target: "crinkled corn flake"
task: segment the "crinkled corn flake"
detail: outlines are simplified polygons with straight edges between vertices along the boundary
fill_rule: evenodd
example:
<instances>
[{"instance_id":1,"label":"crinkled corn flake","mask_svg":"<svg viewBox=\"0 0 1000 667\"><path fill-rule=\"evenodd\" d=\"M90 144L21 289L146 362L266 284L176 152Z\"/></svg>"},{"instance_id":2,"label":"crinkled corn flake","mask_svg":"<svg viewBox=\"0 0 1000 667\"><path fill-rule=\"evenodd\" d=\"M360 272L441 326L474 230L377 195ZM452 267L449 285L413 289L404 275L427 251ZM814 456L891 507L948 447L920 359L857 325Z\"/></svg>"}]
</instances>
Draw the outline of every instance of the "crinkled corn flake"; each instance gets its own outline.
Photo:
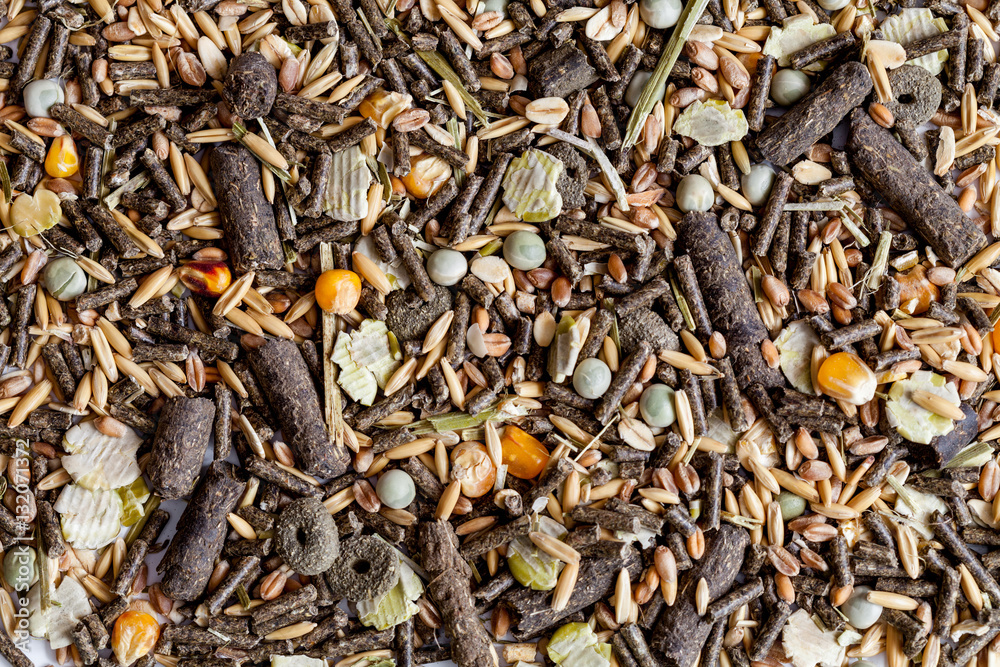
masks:
<instances>
[{"instance_id":1,"label":"crinkled corn flake","mask_svg":"<svg viewBox=\"0 0 1000 667\"><path fill-rule=\"evenodd\" d=\"M863 636L861 633L853 630L847 630L839 634L837 640L840 645L845 647L860 643Z\"/></svg>"},{"instance_id":2,"label":"crinkled corn flake","mask_svg":"<svg viewBox=\"0 0 1000 667\"><path fill-rule=\"evenodd\" d=\"M303 655L282 656L276 655L271 655L271 667L326 667L326 661L321 659L313 658Z\"/></svg>"},{"instance_id":3,"label":"crinkled corn flake","mask_svg":"<svg viewBox=\"0 0 1000 667\"><path fill-rule=\"evenodd\" d=\"M547 655L554 663L567 667L606 667L610 664L611 652L610 644L600 642L598 637L589 624L582 622L574 622L561 626L552 636L547 647Z\"/></svg>"},{"instance_id":4,"label":"crinkled corn flake","mask_svg":"<svg viewBox=\"0 0 1000 667\"><path fill-rule=\"evenodd\" d=\"M967 501L973 520L979 525L997 530L1000 529L1000 522L993 520L993 513L992 504L981 499L970 498Z\"/></svg>"},{"instance_id":5,"label":"crinkled corn flake","mask_svg":"<svg viewBox=\"0 0 1000 667\"><path fill-rule=\"evenodd\" d=\"M124 436L118 437L109 436L100 432L92 420L72 426L64 435L63 446L71 455L62 458L62 465L78 485L86 489L115 489L129 485L141 477L141 472L136 460L136 453L143 440L133 429L126 427Z\"/></svg>"},{"instance_id":6,"label":"crinkled corn flake","mask_svg":"<svg viewBox=\"0 0 1000 667\"><path fill-rule=\"evenodd\" d=\"M742 110L732 109L727 101L717 100L697 101L687 107L674 123L674 130L679 134L690 138L701 144L708 146L717 146L725 143L742 139L748 133L748 124Z\"/></svg>"},{"instance_id":7,"label":"crinkled corn flake","mask_svg":"<svg viewBox=\"0 0 1000 667\"><path fill-rule=\"evenodd\" d=\"M779 359L781 370L795 389L806 394L815 394L812 384L811 369L811 357L813 348L821 343L819 337L811 325L805 320L796 320L788 324L780 333L774 344L780 352Z\"/></svg>"},{"instance_id":8,"label":"crinkled corn flake","mask_svg":"<svg viewBox=\"0 0 1000 667\"><path fill-rule=\"evenodd\" d=\"M123 506L122 524L127 527L136 524L145 514L145 504L148 500L151 494L149 489L144 480L140 477L129 485L117 489L118 494L122 500Z\"/></svg>"},{"instance_id":9,"label":"crinkled corn flake","mask_svg":"<svg viewBox=\"0 0 1000 667\"><path fill-rule=\"evenodd\" d=\"M338 377L338 383L351 398L365 405L371 405L379 388L383 388L392 374L400 366L399 361L395 359L389 345L388 330L384 322L370 319L363 321L358 329L351 333L339 332L331 359L342 369Z\"/></svg>"},{"instance_id":10,"label":"crinkled corn flake","mask_svg":"<svg viewBox=\"0 0 1000 667\"><path fill-rule=\"evenodd\" d=\"M898 14L889 17L879 25L886 39L905 46L910 43L924 38L931 37L948 30L948 26L944 19L933 15L930 9L922 8L910 8L901 10ZM941 50L907 61L907 64L918 66L924 68L932 74L937 75L942 71L948 58L948 50Z\"/></svg>"},{"instance_id":11,"label":"crinkled corn flake","mask_svg":"<svg viewBox=\"0 0 1000 667\"><path fill-rule=\"evenodd\" d=\"M733 448L739 440L740 434L733 431L728 422L715 413L707 417L708 430L707 437Z\"/></svg>"},{"instance_id":12,"label":"crinkled corn flake","mask_svg":"<svg viewBox=\"0 0 1000 667\"><path fill-rule=\"evenodd\" d=\"M367 161L359 146L354 146L348 149L334 153L330 179L327 187L325 209L334 220L345 221L362 220L368 213L368 189L373 177L367 165Z\"/></svg>"},{"instance_id":13,"label":"crinkled corn flake","mask_svg":"<svg viewBox=\"0 0 1000 667\"><path fill-rule=\"evenodd\" d=\"M890 389L886 403L886 411L888 420L901 436L911 441L922 444L929 444L934 437L949 434L954 428L954 422L950 419L936 414L916 404L911 397L914 391L923 390L944 398L956 405L961 405L958 390L942 376L929 371L917 371L908 378L894 383Z\"/></svg>"},{"instance_id":14,"label":"crinkled corn flake","mask_svg":"<svg viewBox=\"0 0 1000 667\"><path fill-rule=\"evenodd\" d=\"M423 592L423 587L419 578L407 564L402 559L399 563L399 580L390 590L378 599L361 601L357 603L358 615L363 625L374 628L379 631L396 626L417 614L419 610L415 602Z\"/></svg>"},{"instance_id":15,"label":"crinkled corn flake","mask_svg":"<svg viewBox=\"0 0 1000 667\"><path fill-rule=\"evenodd\" d=\"M11 227L16 234L23 237L34 236L51 228L57 224L61 216L61 205L59 196L54 192L40 188L34 196L24 193L15 198L11 206L10 211Z\"/></svg>"},{"instance_id":16,"label":"crinkled corn flake","mask_svg":"<svg viewBox=\"0 0 1000 667\"><path fill-rule=\"evenodd\" d=\"M47 614L42 612L41 605L40 582L37 582L30 587L27 597L30 614L28 621L28 631L32 638L43 639L47 638L48 628Z\"/></svg>"},{"instance_id":17,"label":"crinkled corn flake","mask_svg":"<svg viewBox=\"0 0 1000 667\"><path fill-rule=\"evenodd\" d=\"M894 508L897 514L903 517L903 521L910 524L925 540L933 538L933 532L930 527L931 523L931 518L934 512L946 513L948 509L944 501L936 496L917 491L909 486L904 486L905 500L901 495L897 498Z\"/></svg>"},{"instance_id":18,"label":"crinkled corn flake","mask_svg":"<svg viewBox=\"0 0 1000 667\"><path fill-rule=\"evenodd\" d=\"M61 525L64 538L75 548L86 549L98 549L111 543L118 535L122 526L122 502L118 493L103 489L88 490L74 483L63 488L54 508L61 516Z\"/></svg>"},{"instance_id":19,"label":"crinkled corn flake","mask_svg":"<svg viewBox=\"0 0 1000 667\"><path fill-rule=\"evenodd\" d=\"M790 55L795 53L813 44L836 34L836 29L829 23L814 23L810 16L799 14L785 19L782 27L772 27L770 33L762 51L763 55L771 55L776 57L780 67L790 67ZM816 71L822 69L824 63L818 62L803 68L809 71Z\"/></svg>"},{"instance_id":20,"label":"crinkled corn flake","mask_svg":"<svg viewBox=\"0 0 1000 667\"><path fill-rule=\"evenodd\" d=\"M503 183L503 202L518 218L527 222L540 222L550 220L558 216L562 209L562 198L555 186L563 172L563 164L559 159L548 153L534 149L528 149L520 157L513 160L507 170Z\"/></svg>"},{"instance_id":21,"label":"crinkled corn flake","mask_svg":"<svg viewBox=\"0 0 1000 667\"><path fill-rule=\"evenodd\" d=\"M360 237L355 244L354 251L363 254L385 273L393 289L406 289L411 283L411 279L401 259L397 257L394 263L383 262L376 248L373 237L369 235Z\"/></svg>"},{"instance_id":22,"label":"crinkled corn flake","mask_svg":"<svg viewBox=\"0 0 1000 667\"><path fill-rule=\"evenodd\" d=\"M580 352L589 332L590 321L584 317L578 321L568 315L564 315L558 325L555 340L552 345L548 361L548 369L550 374L555 382L562 382L573 373Z\"/></svg>"}]
</instances>

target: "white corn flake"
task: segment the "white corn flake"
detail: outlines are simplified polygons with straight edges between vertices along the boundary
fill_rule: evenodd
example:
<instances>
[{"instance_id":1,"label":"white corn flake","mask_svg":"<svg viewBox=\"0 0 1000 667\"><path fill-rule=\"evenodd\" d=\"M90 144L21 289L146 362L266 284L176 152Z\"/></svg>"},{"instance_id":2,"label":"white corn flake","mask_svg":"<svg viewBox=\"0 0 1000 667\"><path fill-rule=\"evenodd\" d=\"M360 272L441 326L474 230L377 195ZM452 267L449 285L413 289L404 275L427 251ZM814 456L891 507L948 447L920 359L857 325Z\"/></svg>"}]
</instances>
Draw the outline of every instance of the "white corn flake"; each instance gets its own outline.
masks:
<instances>
[{"instance_id":1,"label":"white corn flake","mask_svg":"<svg viewBox=\"0 0 1000 667\"><path fill-rule=\"evenodd\" d=\"M805 610L799 609L790 616L783 630L782 638L785 652L789 657L794 667L839 667L845 660L846 648L837 642L837 633L821 630Z\"/></svg>"},{"instance_id":2,"label":"white corn flake","mask_svg":"<svg viewBox=\"0 0 1000 667\"><path fill-rule=\"evenodd\" d=\"M334 220L343 221L362 220L368 213L368 189L373 177L367 165L367 161L359 146L354 146L348 149L334 153L331 169L331 174L326 193L326 209Z\"/></svg>"},{"instance_id":3,"label":"white corn flake","mask_svg":"<svg viewBox=\"0 0 1000 667\"><path fill-rule=\"evenodd\" d=\"M62 464L77 485L89 490L100 489L116 489L130 484L140 477L141 473L136 458L136 453L143 440L133 429L126 427L126 433L120 437L107 436L99 431L93 420L72 426L64 435L63 446L71 455L62 458Z\"/></svg>"}]
</instances>

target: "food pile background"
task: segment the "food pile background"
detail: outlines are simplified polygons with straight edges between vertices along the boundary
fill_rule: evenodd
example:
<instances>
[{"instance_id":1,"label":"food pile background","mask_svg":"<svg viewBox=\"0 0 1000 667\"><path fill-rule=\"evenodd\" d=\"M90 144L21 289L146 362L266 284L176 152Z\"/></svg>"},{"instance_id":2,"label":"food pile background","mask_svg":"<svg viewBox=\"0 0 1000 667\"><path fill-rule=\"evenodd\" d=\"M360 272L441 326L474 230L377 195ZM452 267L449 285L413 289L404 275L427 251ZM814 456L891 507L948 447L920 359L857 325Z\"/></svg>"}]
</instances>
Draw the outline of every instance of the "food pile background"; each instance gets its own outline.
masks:
<instances>
[{"instance_id":1,"label":"food pile background","mask_svg":"<svg viewBox=\"0 0 1000 667\"><path fill-rule=\"evenodd\" d=\"M451 660L460 667L553 664L569 667L834 667L885 653L889 667L992 667L1000 654L1000 470L992 444L1000 435L995 324L1000 317L1000 190L997 179L1000 0L895 4L865 0L465 0L203 0L45 1L38 5L0 5L0 193L0 438L1 656L15 667L28 667L27 642L46 642L58 665L201 667L402 667Z\"/></svg>"}]
</instances>

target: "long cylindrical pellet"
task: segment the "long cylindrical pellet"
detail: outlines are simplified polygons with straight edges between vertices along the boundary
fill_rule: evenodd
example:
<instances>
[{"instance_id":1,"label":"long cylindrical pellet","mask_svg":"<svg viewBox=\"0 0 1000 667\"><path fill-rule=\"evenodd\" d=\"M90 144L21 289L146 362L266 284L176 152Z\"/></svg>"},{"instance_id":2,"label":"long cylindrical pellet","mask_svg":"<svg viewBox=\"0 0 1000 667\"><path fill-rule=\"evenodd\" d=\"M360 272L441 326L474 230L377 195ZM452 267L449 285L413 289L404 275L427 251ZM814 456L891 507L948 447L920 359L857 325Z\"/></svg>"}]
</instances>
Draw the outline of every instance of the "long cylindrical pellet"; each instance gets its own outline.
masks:
<instances>
[{"instance_id":1,"label":"long cylindrical pellet","mask_svg":"<svg viewBox=\"0 0 1000 667\"><path fill-rule=\"evenodd\" d=\"M181 211L187 206L187 200L181 192L174 178L166 169L160 160L152 150L147 148L142 155L140 159L149 172L153 180L160 189L165 199L175 211ZM226 189L236 187L236 182L230 182L222 187L218 187L222 184L217 183L216 192L220 193ZM215 152L213 151L213 163Z\"/></svg>"},{"instance_id":2,"label":"long cylindrical pellet","mask_svg":"<svg viewBox=\"0 0 1000 667\"><path fill-rule=\"evenodd\" d=\"M152 455L147 470L151 489L166 499L176 499L187 495L193 491L210 438L215 412L214 404L209 399L176 397L168 399L159 419L157 431L153 442Z\"/></svg>"},{"instance_id":3,"label":"long cylindrical pellet","mask_svg":"<svg viewBox=\"0 0 1000 667\"><path fill-rule=\"evenodd\" d=\"M468 234L473 235L477 234L482 226L494 203L498 194L508 167L513 158L508 152L499 154L494 154L491 168L484 182L480 188L469 212L471 217Z\"/></svg>"},{"instance_id":4,"label":"long cylindrical pellet","mask_svg":"<svg viewBox=\"0 0 1000 667\"><path fill-rule=\"evenodd\" d=\"M329 152L336 153L357 145L366 137L375 133L377 125L370 119L365 120L334 136L327 144ZM314 193L320 190L325 193L325 188L321 188L315 177L313 177L312 182ZM401 161L408 164L408 159ZM307 212L306 215L313 215Z\"/></svg>"},{"instance_id":5,"label":"long cylindrical pellet","mask_svg":"<svg viewBox=\"0 0 1000 667\"><path fill-rule=\"evenodd\" d=\"M923 237L942 261L954 268L963 264L986 244L986 237L957 204L955 200L938 185L931 174L920 164L884 129L879 126L862 110L852 115L849 143L851 162L858 170L917 233Z\"/></svg>"},{"instance_id":6,"label":"long cylindrical pellet","mask_svg":"<svg viewBox=\"0 0 1000 667\"><path fill-rule=\"evenodd\" d=\"M590 93L591 100L600 119L601 125L601 134L600 141L603 148L607 151L614 151L621 147L622 142L621 135L616 118L611 108L611 102L606 89L602 86Z\"/></svg>"},{"instance_id":7,"label":"long cylindrical pellet","mask_svg":"<svg viewBox=\"0 0 1000 667\"><path fill-rule=\"evenodd\" d=\"M145 541L136 539L131 545L126 553L126 557L121 566L121 568L111 588L112 592L120 596L128 596L131 591L133 584L138 573L148 552L149 546Z\"/></svg>"},{"instance_id":8,"label":"long cylindrical pellet","mask_svg":"<svg viewBox=\"0 0 1000 667\"><path fill-rule=\"evenodd\" d=\"M833 130L847 114L861 103L872 89L871 77L864 65L854 60L840 66L806 96L757 137L757 148L765 158L779 165L783 166L805 151L819 139Z\"/></svg>"},{"instance_id":9,"label":"long cylindrical pellet","mask_svg":"<svg viewBox=\"0 0 1000 667\"><path fill-rule=\"evenodd\" d=\"M595 410L595 416L602 424L606 424L611 417L617 410L623 396L635 380L652 351L649 341L641 341L636 348L621 364L606 393L602 397Z\"/></svg>"},{"instance_id":10,"label":"long cylindrical pellet","mask_svg":"<svg viewBox=\"0 0 1000 667\"><path fill-rule=\"evenodd\" d=\"M261 269L281 269L285 263L272 208L263 193L260 164L247 149L237 144L224 144L214 148L211 155L211 168L223 226L229 245L234 268L240 273Z\"/></svg>"},{"instance_id":11,"label":"long cylindrical pellet","mask_svg":"<svg viewBox=\"0 0 1000 667\"><path fill-rule=\"evenodd\" d=\"M63 123L72 130L82 135L93 144L105 149L111 148L112 134L105 128L84 116L67 104L55 104L50 107L49 112L52 117Z\"/></svg>"},{"instance_id":12,"label":"long cylindrical pellet","mask_svg":"<svg viewBox=\"0 0 1000 667\"><path fill-rule=\"evenodd\" d=\"M141 250L108 210L99 203L95 202L87 205L87 211L91 219L100 231L115 247L123 258L132 258L141 254Z\"/></svg>"},{"instance_id":13,"label":"long cylindrical pellet","mask_svg":"<svg viewBox=\"0 0 1000 667\"><path fill-rule=\"evenodd\" d=\"M779 171L763 211L752 242L751 249L756 256L763 256L767 255L782 217L784 207L794 181L791 175L783 171Z\"/></svg>"},{"instance_id":14,"label":"long cylindrical pellet","mask_svg":"<svg viewBox=\"0 0 1000 667\"><path fill-rule=\"evenodd\" d=\"M982 589L990 595L991 599L1000 599L1000 587L992 576L986 570L979 558L959 535L950 521L938 512L932 518L932 528L936 537L943 543L948 550L966 566Z\"/></svg>"},{"instance_id":15,"label":"long cylindrical pellet","mask_svg":"<svg viewBox=\"0 0 1000 667\"><path fill-rule=\"evenodd\" d=\"M37 285L32 283L21 287L16 291L17 296L14 314L11 325L14 336L12 346L11 363L19 368L24 368L27 360L29 344L28 327L32 316L35 300Z\"/></svg>"},{"instance_id":16,"label":"long cylindrical pellet","mask_svg":"<svg viewBox=\"0 0 1000 667\"><path fill-rule=\"evenodd\" d=\"M52 29L53 21L44 15L38 15L31 23L31 29L24 41L25 47L20 57L16 73L10 81L10 88L14 95L18 95L21 91L34 77L35 70L44 47Z\"/></svg>"},{"instance_id":17,"label":"long cylindrical pellet","mask_svg":"<svg viewBox=\"0 0 1000 667\"><path fill-rule=\"evenodd\" d=\"M727 594L711 602L706 609L706 618L712 622L717 622L730 614L741 606L762 595L764 591L763 580L757 576L747 583L731 591Z\"/></svg>"},{"instance_id":18,"label":"long cylindrical pellet","mask_svg":"<svg viewBox=\"0 0 1000 667\"><path fill-rule=\"evenodd\" d=\"M438 48L449 61L465 87L470 92L475 92L480 90L482 84L465 52L465 47L454 34L451 29L443 26L437 31L439 40Z\"/></svg>"},{"instance_id":19,"label":"long cylindrical pellet","mask_svg":"<svg viewBox=\"0 0 1000 667\"><path fill-rule=\"evenodd\" d=\"M76 390L76 383L57 342L51 342L41 348L41 353L64 396L68 398L74 394Z\"/></svg>"},{"instance_id":20,"label":"long cylindrical pellet","mask_svg":"<svg viewBox=\"0 0 1000 667\"><path fill-rule=\"evenodd\" d=\"M237 469L229 463L217 461L211 465L180 518L176 533L157 569L162 576L161 591L171 599L188 601L196 599L202 594L215 566L215 559L221 551L228 529L226 517L234 508L245 487L245 483L239 479Z\"/></svg>"},{"instance_id":21,"label":"long cylindrical pellet","mask_svg":"<svg viewBox=\"0 0 1000 667\"><path fill-rule=\"evenodd\" d=\"M619 666L620 667L640 667L632 653L622 633L615 633L612 638L611 644L613 654Z\"/></svg>"},{"instance_id":22,"label":"long cylindrical pellet","mask_svg":"<svg viewBox=\"0 0 1000 667\"><path fill-rule=\"evenodd\" d=\"M710 313L704 298L691 257L687 255L682 255L674 259L674 268L676 272L681 292L687 304L689 312L694 322L695 330L699 337L706 340L711 336L713 329Z\"/></svg>"},{"instance_id":23,"label":"long cylindrical pellet","mask_svg":"<svg viewBox=\"0 0 1000 667\"><path fill-rule=\"evenodd\" d=\"M708 423L707 419L708 415L705 407L702 395L700 382L689 369L683 369L678 372L680 388L684 390L688 399L691 415L692 424L696 435L701 436L707 435L708 431Z\"/></svg>"},{"instance_id":24,"label":"long cylindrical pellet","mask_svg":"<svg viewBox=\"0 0 1000 667\"><path fill-rule=\"evenodd\" d=\"M731 359L738 385L742 387L758 382L767 387L784 386L784 379L780 372L770 368L764 361L760 349L761 341L770 338L761 320L745 277L731 242L718 226L715 215L693 212L685 215L677 225L679 234L683 239L696 274L701 292L712 320L713 328L725 337L728 355Z\"/></svg>"},{"instance_id":25,"label":"long cylindrical pellet","mask_svg":"<svg viewBox=\"0 0 1000 667\"><path fill-rule=\"evenodd\" d=\"M707 541L705 555L692 566L688 560L689 570L678 583L678 598L674 605L666 608L661 615L651 637L651 646L663 654L668 667L690 667L696 659L711 631L713 624L706 618L698 614L695 602L695 591L699 580L704 578L708 585L710 597L718 597L728 592L735 581L743 560L743 555L750 541L747 531L742 528L724 523ZM680 543L679 551L671 547L676 556L687 554L679 535L672 533Z\"/></svg>"},{"instance_id":26,"label":"long cylindrical pellet","mask_svg":"<svg viewBox=\"0 0 1000 667\"><path fill-rule=\"evenodd\" d=\"M293 451L300 469L308 474L317 474L324 477L340 476L346 469L349 459L346 449L335 447L326 429L318 395L300 351L291 340L273 340L261 347L247 351L247 357L254 374L278 418L285 438Z\"/></svg>"},{"instance_id":27,"label":"long cylindrical pellet","mask_svg":"<svg viewBox=\"0 0 1000 667\"><path fill-rule=\"evenodd\" d=\"M793 53L788 57L793 68L800 70L820 60L830 60L840 52L853 46L856 41L851 31L845 31L814 43Z\"/></svg>"},{"instance_id":28,"label":"long cylindrical pellet","mask_svg":"<svg viewBox=\"0 0 1000 667\"><path fill-rule=\"evenodd\" d=\"M772 78L776 63L776 58L772 55L765 55L757 61L755 73L752 83L750 96L747 105L747 120L749 128L755 132L759 132L764 129L764 118L769 98Z\"/></svg>"},{"instance_id":29,"label":"long cylindrical pellet","mask_svg":"<svg viewBox=\"0 0 1000 667\"><path fill-rule=\"evenodd\" d=\"M55 511L51 503L44 501L37 501L37 514L42 537L48 558L58 558L65 553L66 547L60 523L59 516Z\"/></svg>"},{"instance_id":30,"label":"long cylindrical pellet","mask_svg":"<svg viewBox=\"0 0 1000 667\"><path fill-rule=\"evenodd\" d=\"M433 283L428 275L422 258L416 251L414 244L408 233L406 223L397 220L390 229L391 238L395 247L401 258L412 281L414 289L423 301L429 301L434 298L436 291Z\"/></svg>"},{"instance_id":31,"label":"long cylindrical pellet","mask_svg":"<svg viewBox=\"0 0 1000 667\"><path fill-rule=\"evenodd\" d=\"M792 612L791 606L782 601L777 602L763 626L755 637L749 656L751 661L763 660L779 636L788 618Z\"/></svg>"}]
</instances>

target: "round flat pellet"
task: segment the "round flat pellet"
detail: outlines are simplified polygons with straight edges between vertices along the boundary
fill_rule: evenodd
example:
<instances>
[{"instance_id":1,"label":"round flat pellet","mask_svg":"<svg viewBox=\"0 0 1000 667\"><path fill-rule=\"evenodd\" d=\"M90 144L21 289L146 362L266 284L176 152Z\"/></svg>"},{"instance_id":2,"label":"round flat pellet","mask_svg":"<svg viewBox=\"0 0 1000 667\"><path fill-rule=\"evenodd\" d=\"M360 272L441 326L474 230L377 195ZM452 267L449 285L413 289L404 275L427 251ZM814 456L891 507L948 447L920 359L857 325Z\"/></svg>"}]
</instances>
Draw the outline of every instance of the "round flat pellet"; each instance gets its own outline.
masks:
<instances>
[{"instance_id":1,"label":"round flat pellet","mask_svg":"<svg viewBox=\"0 0 1000 667\"><path fill-rule=\"evenodd\" d=\"M337 526L325 506L318 499L306 497L297 499L284 508L278 518L275 529L275 545L277 552L292 569L299 574L312 575L320 574L330 568L340 552Z\"/></svg>"},{"instance_id":2,"label":"round flat pellet","mask_svg":"<svg viewBox=\"0 0 1000 667\"><path fill-rule=\"evenodd\" d=\"M398 556L388 544L375 537L367 536L355 536L341 543L340 555L325 574L328 585L335 596L355 601L375 599L385 594L395 585L399 578Z\"/></svg>"},{"instance_id":3,"label":"round flat pellet","mask_svg":"<svg viewBox=\"0 0 1000 667\"><path fill-rule=\"evenodd\" d=\"M445 312L451 308L454 295L445 287L436 285L434 298L425 302L412 289L391 291L386 299L387 315L385 321L387 326L400 341L422 338L434 322Z\"/></svg>"},{"instance_id":4,"label":"round flat pellet","mask_svg":"<svg viewBox=\"0 0 1000 667\"><path fill-rule=\"evenodd\" d=\"M885 104L897 121L906 121L918 126L930 120L941 104L942 88L937 78L921 67L905 65L887 73L895 97Z\"/></svg>"}]
</instances>

